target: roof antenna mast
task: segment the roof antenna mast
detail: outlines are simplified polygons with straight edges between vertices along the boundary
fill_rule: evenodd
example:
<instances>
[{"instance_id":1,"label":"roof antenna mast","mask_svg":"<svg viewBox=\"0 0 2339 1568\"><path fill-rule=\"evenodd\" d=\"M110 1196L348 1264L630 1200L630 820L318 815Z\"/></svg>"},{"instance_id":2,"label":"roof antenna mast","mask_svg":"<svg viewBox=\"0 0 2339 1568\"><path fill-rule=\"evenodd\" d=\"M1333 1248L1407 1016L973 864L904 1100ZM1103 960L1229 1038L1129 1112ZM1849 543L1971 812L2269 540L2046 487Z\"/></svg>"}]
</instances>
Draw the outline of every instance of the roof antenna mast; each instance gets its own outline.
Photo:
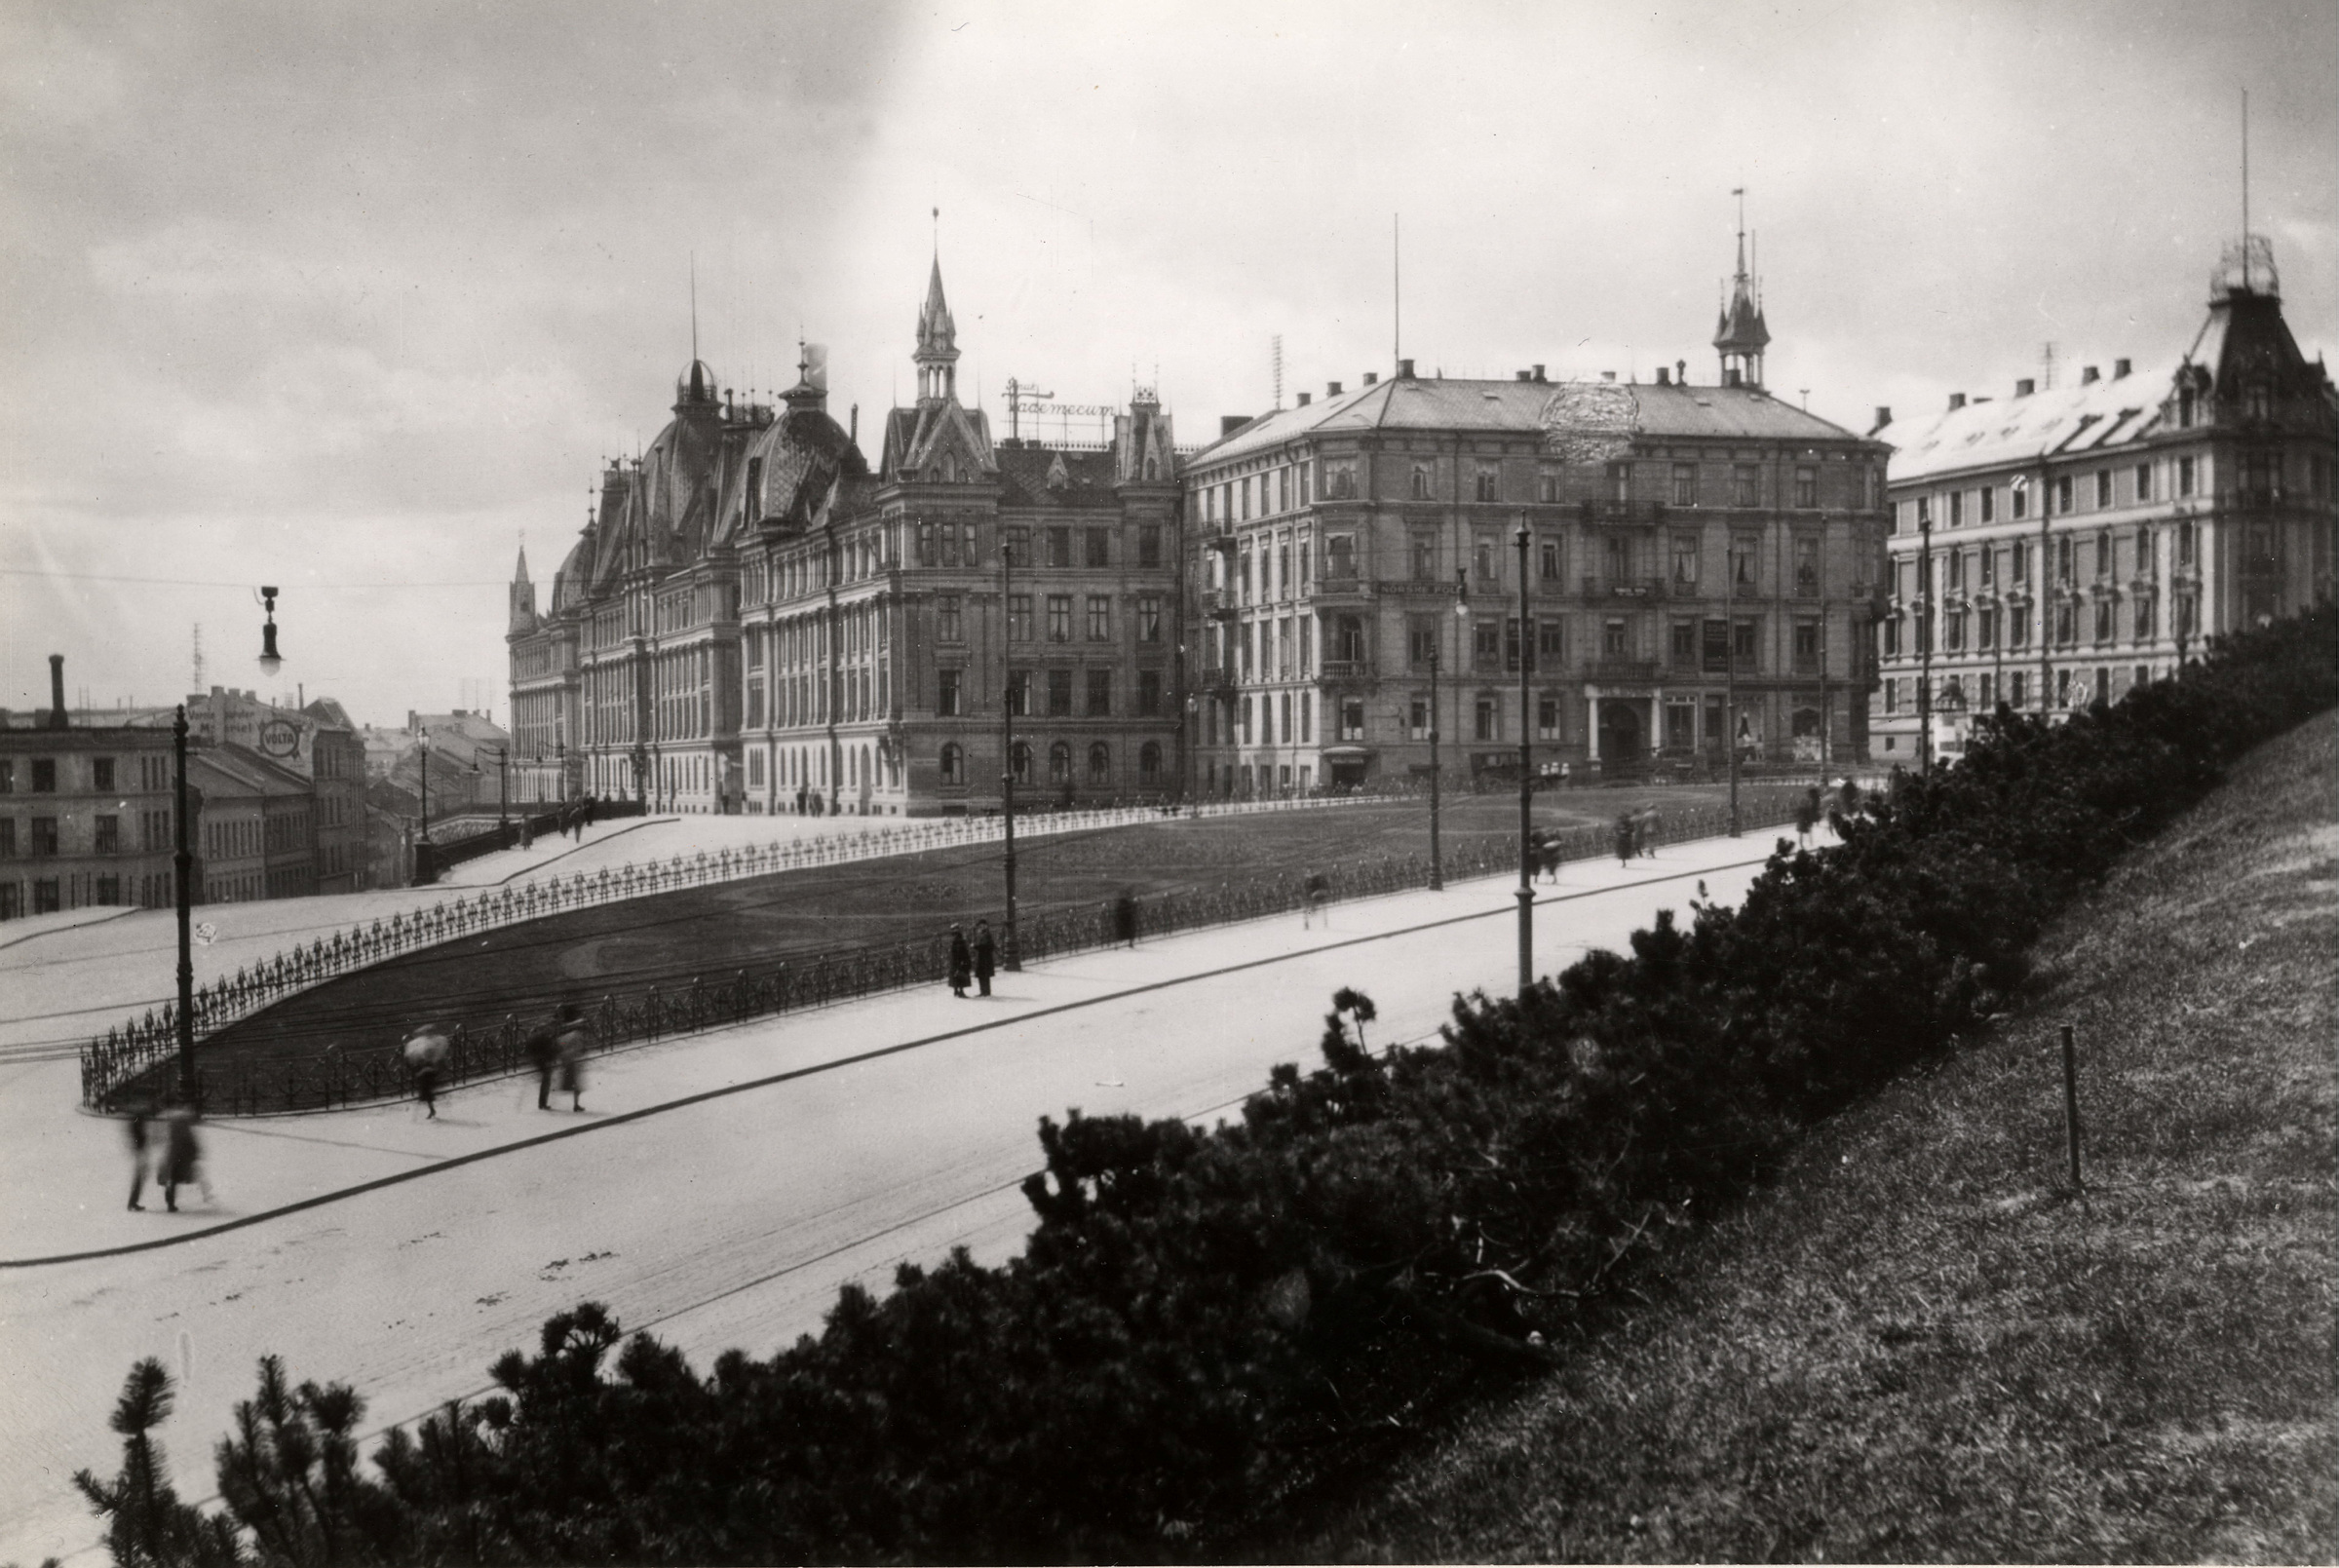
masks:
<instances>
[{"instance_id":1,"label":"roof antenna mast","mask_svg":"<svg viewBox=\"0 0 2339 1568\"><path fill-rule=\"evenodd\" d=\"M1401 270L1400 214L1393 212L1392 236L1393 251L1393 363L1401 357Z\"/></svg>"},{"instance_id":2,"label":"roof antenna mast","mask_svg":"<svg viewBox=\"0 0 2339 1568\"><path fill-rule=\"evenodd\" d=\"M692 352L694 365L700 358L699 348L695 279L695 249L690 255L690 297Z\"/></svg>"},{"instance_id":3,"label":"roof antenna mast","mask_svg":"<svg viewBox=\"0 0 2339 1568\"><path fill-rule=\"evenodd\" d=\"M2244 292L2252 290L2248 202L2249 190L2248 158L2248 103L2246 88L2242 89L2241 139L2242 235L2242 252L2244 274Z\"/></svg>"}]
</instances>

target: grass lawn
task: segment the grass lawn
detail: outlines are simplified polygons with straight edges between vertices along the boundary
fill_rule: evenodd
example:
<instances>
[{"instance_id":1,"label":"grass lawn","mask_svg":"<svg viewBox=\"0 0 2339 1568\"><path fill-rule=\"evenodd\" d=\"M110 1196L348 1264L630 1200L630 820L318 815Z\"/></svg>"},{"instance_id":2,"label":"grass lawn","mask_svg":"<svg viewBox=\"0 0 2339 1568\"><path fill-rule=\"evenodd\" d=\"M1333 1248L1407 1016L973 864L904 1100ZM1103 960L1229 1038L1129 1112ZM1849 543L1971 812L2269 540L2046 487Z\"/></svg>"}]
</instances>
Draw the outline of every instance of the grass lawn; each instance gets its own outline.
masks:
<instances>
[{"instance_id":1,"label":"grass lawn","mask_svg":"<svg viewBox=\"0 0 2339 1568\"><path fill-rule=\"evenodd\" d=\"M2041 943L2038 987L1991 1035L1817 1130L1779 1179L1687 1246L1550 1379L1471 1409L1392 1466L1310 1506L1253 1553L1293 1560L1640 1560L2339 1561L2339 1409L2335 1409L2334 1025L2339 992L2339 720L2327 713L2247 758L2227 786L2128 860ZM2078 1027L2087 1187L2075 1194L2065 1180L2058 1023Z\"/></svg>"},{"instance_id":2,"label":"grass lawn","mask_svg":"<svg viewBox=\"0 0 2339 1568\"><path fill-rule=\"evenodd\" d=\"M207 1039L203 1049L208 1061L300 1059L334 1047L345 1052L391 1046L423 1015L493 1023L509 1013L547 1014L556 1003L729 977L742 968L934 937L954 921L1000 920L1002 897L1001 848L995 843L786 872L573 911L400 956L286 1000ZM1427 803L1391 800L1297 812L1156 822L1017 841L1018 911L1107 901L1124 888L1146 894L1291 877L1340 862L1428 854ZM1674 785L1543 791L1533 798L1537 824L1559 828L1601 823L1645 804L1675 815L1727 804L1726 786ZM1492 793L1446 801L1443 843L1447 853L1482 843L1513 854L1517 832L1517 796ZM1770 785L1741 790L1749 822L1762 806L1799 795L1800 787Z\"/></svg>"}]
</instances>

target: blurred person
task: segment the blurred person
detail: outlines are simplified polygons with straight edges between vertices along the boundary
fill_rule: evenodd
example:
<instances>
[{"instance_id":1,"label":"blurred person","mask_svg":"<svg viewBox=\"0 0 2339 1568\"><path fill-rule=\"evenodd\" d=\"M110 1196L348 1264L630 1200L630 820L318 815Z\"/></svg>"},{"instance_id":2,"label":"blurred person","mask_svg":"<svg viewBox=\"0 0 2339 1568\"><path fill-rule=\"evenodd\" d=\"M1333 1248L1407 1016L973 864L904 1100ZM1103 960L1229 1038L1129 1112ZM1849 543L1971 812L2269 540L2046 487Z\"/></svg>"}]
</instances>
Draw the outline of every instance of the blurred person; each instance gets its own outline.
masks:
<instances>
[{"instance_id":1,"label":"blurred person","mask_svg":"<svg viewBox=\"0 0 2339 1568\"><path fill-rule=\"evenodd\" d=\"M1635 843L1641 857L1654 859L1660 838L1661 817L1653 804L1642 809L1635 817Z\"/></svg>"},{"instance_id":2,"label":"blurred person","mask_svg":"<svg viewBox=\"0 0 2339 1568\"><path fill-rule=\"evenodd\" d=\"M1115 939L1132 950L1137 940L1138 913L1136 900L1131 891L1125 888L1116 898L1113 908Z\"/></svg>"},{"instance_id":3,"label":"blurred person","mask_svg":"<svg viewBox=\"0 0 2339 1568\"><path fill-rule=\"evenodd\" d=\"M142 1096L131 1102L126 1122L126 1128L133 1166L133 1178L127 1206L129 1210L142 1211L143 1205L140 1200L150 1167L156 1157L154 1129L151 1124L154 1106Z\"/></svg>"},{"instance_id":4,"label":"blurred person","mask_svg":"<svg viewBox=\"0 0 2339 1568\"><path fill-rule=\"evenodd\" d=\"M1328 879L1323 872L1311 871L1305 874L1303 885L1303 930L1311 928L1318 917L1323 915L1328 929L1328 915L1324 914L1329 892Z\"/></svg>"},{"instance_id":5,"label":"blurred person","mask_svg":"<svg viewBox=\"0 0 2339 1568\"><path fill-rule=\"evenodd\" d=\"M177 1212L176 1190L180 1185L197 1184L207 1205L216 1202L203 1164L200 1144L194 1125L198 1115L192 1103L174 1094L166 1106L163 1152L158 1174L169 1211Z\"/></svg>"},{"instance_id":6,"label":"blurred person","mask_svg":"<svg viewBox=\"0 0 2339 1568\"><path fill-rule=\"evenodd\" d=\"M1635 836L1636 826L1633 815L1629 812L1623 812L1617 817L1614 826L1614 847L1621 865L1629 867L1635 854Z\"/></svg>"},{"instance_id":7,"label":"blurred person","mask_svg":"<svg viewBox=\"0 0 2339 1568\"><path fill-rule=\"evenodd\" d=\"M526 1054L538 1077L538 1110L548 1110L558 1053L555 1022L546 1022L529 1035L524 1045Z\"/></svg>"},{"instance_id":8,"label":"blurred person","mask_svg":"<svg viewBox=\"0 0 2339 1568\"><path fill-rule=\"evenodd\" d=\"M418 1025L408 1033L402 1047L402 1052L428 1119L436 1119L436 1098L439 1085L451 1045L441 1025L434 1020Z\"/></svg>"},{"instance_id":9,"label":"blurred person","mask_svg":"<svg viewBox=\"0 0 2339 1568\"><path fill-rule=\"evenodd\" d=\"M556 1045L558 1069L558 1089L572 1095L572 1112L580 1112L583 1073L582 1064L589 1046L589 1037L581 1009L575 1003L561 1005L556 1022Z\"/></svg>"}]
</instances>

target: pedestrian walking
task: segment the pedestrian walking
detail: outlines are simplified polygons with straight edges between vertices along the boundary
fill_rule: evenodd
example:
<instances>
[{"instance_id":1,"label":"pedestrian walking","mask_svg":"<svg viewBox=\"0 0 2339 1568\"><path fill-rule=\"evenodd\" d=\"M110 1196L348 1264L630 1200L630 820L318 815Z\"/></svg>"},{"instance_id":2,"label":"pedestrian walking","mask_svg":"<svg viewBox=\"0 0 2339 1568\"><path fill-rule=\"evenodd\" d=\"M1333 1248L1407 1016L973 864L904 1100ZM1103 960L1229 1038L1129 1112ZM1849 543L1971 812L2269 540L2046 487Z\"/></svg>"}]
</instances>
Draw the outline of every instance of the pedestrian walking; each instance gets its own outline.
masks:
<instances>
[{"instance_id":1,"label":"pedestrian walking","mask_svg":"<svg viewBox=\"0 0 2339 1568\"><path fill-rule=\"evenodd\" d=\"M1629 867L1635 854L1635 822L1632 814L1628 812L1619 814L1614 826L1614 848L1622 865Z\"/></svg>"},{"instance_id":2,"label":"pedestrian walking","mask_svg":"<svg viewBox=\"0 0 2339 1568\"><path fill-rule=\"evenodd\" d=\"M166 1107L163 1152L159 1176L169 1211L177 1212L176 1190L180 1185L197 1184L207 1205L215 1201L203 1164L200 1143L195 1130L196 1111L185 1099L174 1096Z\"/></svg>"},{"instance_id":3,"label":"pedestrian walking","mask_svg":"<svg viewBox=\"0 0 2339 1568\"><path fill-rule=\"evenodd\" d=\"M556 1035L556 1057L558 1066L558 1089L572 1095L572 1112L580 1112L583 1076L582 1064L588 1046L588 1037L581 1010L573 1002L560 1007Z\"/></svg>"},{"instance_id":4,"label":"pedestrian walking","mask_svg":"<svg viewBox=\"0 0 2339 1568\"><path fill-rule=\"evenodd\" d=\"M950 928L947 963L947 982L955 998L964 999L973 975L974 962L972 951L962 928L954 923Z\"/></svg>"},{"instance_id":5,"label":"pedestrian walking","mask_svg":"<svg viewBox=\"0 0 2339 1568\"><path fill-rule=\"evenodd\" d=\"M1329 890L1328 879L1323 872L1311 871L1306 874L1303 884L1303 930L1311 928L1318 917L1323 914L1328 928L1328 915L1324 915Z\"/></svg>"},{"instance_id":6,"label":"pedestrian walking","mask_svg":"<svg viewBox=\"0 0 2339 1568\"><path fill-rule=\"evenodd\" d=\"M1661 818L1657 810L1652 804L1636 815L1634 841L1639 854L1645 858L1654 859L1660 836Z\"/></svg>"},{"instance_id":7,"label":"pedestrian walking","mask_svg":"<svg viewBox=\"0 0 2339 1568\"><path fill-rule=\"evenodd\" d=\"M440 1023L424 1022L409 1032L402 1048L402 1052L428 1119L437 1119L435 1103L439 1085L451 1044Z\"/></svg>"},{"instance_id":8,"label":"pedestrian walking","mask_svg":"<svg viewBox=\"0 0 2339 1568\"><path fill-rule=\"evenodd\" d=\"M547 1110L558 1057L555 1023L548 1022L531 1033L525 1043L526 1054L538 1077L538 1110Z\"/></svg>"},{"instance_id":9,"label":"pedestrian walking","mask_svg":"<svg viewBox=\"0 0 2339 1568\"><path fill-rule=\"evenodd\" d=\"M144 1098L132 1101L126 1123L126 1128L133 1166L133 1175L128 1204L128 1210L138 1211L144 1209L140 1200L151 1163L154 1159L154 1129L151 1125L153 1107Z\"/></svg>"},{"instance_id":10,"label":"pedestrian walking","mask_svg":"<svg viewBox=\"0 0 2339 1568\"><path fill-rule=\"evenodd\" d=\"M980 997L992 996L992 979L996 970L997 951L994 937L986 920L978 920L973 944L973 967Z\"/></svg>"},{"instance_id":11,"label":"pedestrian walking","mask_svg":"<svg viewBox=\"0 0 2339 1568\"><path fill-rule=\"evenodd\" d=\"M594 824L597 812L597 795L589 791L584 797L580 837L581 841L583 827L589 827Z\"/></svg>"},{"instance_id":12,"label":"pedestrian walking","mask_svg":"<svg viewBox=\"0 0 2339 1568\"><path fill-rule=\"evenodd\" d=\"M1807 848L1819 818L1821 807L1821 792L1817 785L1808 786L1804 800L1798 804L1795 815L1795 822L1799 845Z\"/></svg>"},{"instance_id":13,"label":"pedestrian walking","mask_svg":"<svg viewBox=\"0 0 2339 1568\"><path fill-rule=\"evenodd\" d=\"M1132 950L1136 944L1138 917L1137 904L1133 893L1125 888L1116 898L1113 908L1114 929L1117 941Z\"/></svg>"}]
</instances>

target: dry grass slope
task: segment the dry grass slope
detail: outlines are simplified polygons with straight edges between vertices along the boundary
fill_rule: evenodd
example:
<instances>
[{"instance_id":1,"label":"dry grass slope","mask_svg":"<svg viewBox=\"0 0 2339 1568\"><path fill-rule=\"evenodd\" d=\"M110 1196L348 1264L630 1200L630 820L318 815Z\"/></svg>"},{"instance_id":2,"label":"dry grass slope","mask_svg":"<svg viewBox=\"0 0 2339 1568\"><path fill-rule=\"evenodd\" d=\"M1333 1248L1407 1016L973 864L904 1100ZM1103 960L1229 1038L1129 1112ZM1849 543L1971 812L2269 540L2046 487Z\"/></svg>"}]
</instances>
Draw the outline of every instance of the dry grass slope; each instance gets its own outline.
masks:
<instances>
[{"instance_id":1,"label":"dry grass slope","mask_svg":"<svg viewBox=\"0 0 2339 1568\"><path fill-rule=\"evenodd\" d=\"M2339 1409L2334 1400L2336 1020L2339 1013L2339 718L2327 713L2252 754L2226 784L2071 910L2039 948L2039 983L2021 1012L1957 1054L1821 1128L1780 1180L1685 1252L1642 1312L1582 1350L1567 1371L1468 1420L1308 1538L1284 1544L1293 1558L1406 1560L2339 1560ZM2079 1029L2087 1190L2065 1182L2057 1023Z\"/></svg>"}]
</instances>

